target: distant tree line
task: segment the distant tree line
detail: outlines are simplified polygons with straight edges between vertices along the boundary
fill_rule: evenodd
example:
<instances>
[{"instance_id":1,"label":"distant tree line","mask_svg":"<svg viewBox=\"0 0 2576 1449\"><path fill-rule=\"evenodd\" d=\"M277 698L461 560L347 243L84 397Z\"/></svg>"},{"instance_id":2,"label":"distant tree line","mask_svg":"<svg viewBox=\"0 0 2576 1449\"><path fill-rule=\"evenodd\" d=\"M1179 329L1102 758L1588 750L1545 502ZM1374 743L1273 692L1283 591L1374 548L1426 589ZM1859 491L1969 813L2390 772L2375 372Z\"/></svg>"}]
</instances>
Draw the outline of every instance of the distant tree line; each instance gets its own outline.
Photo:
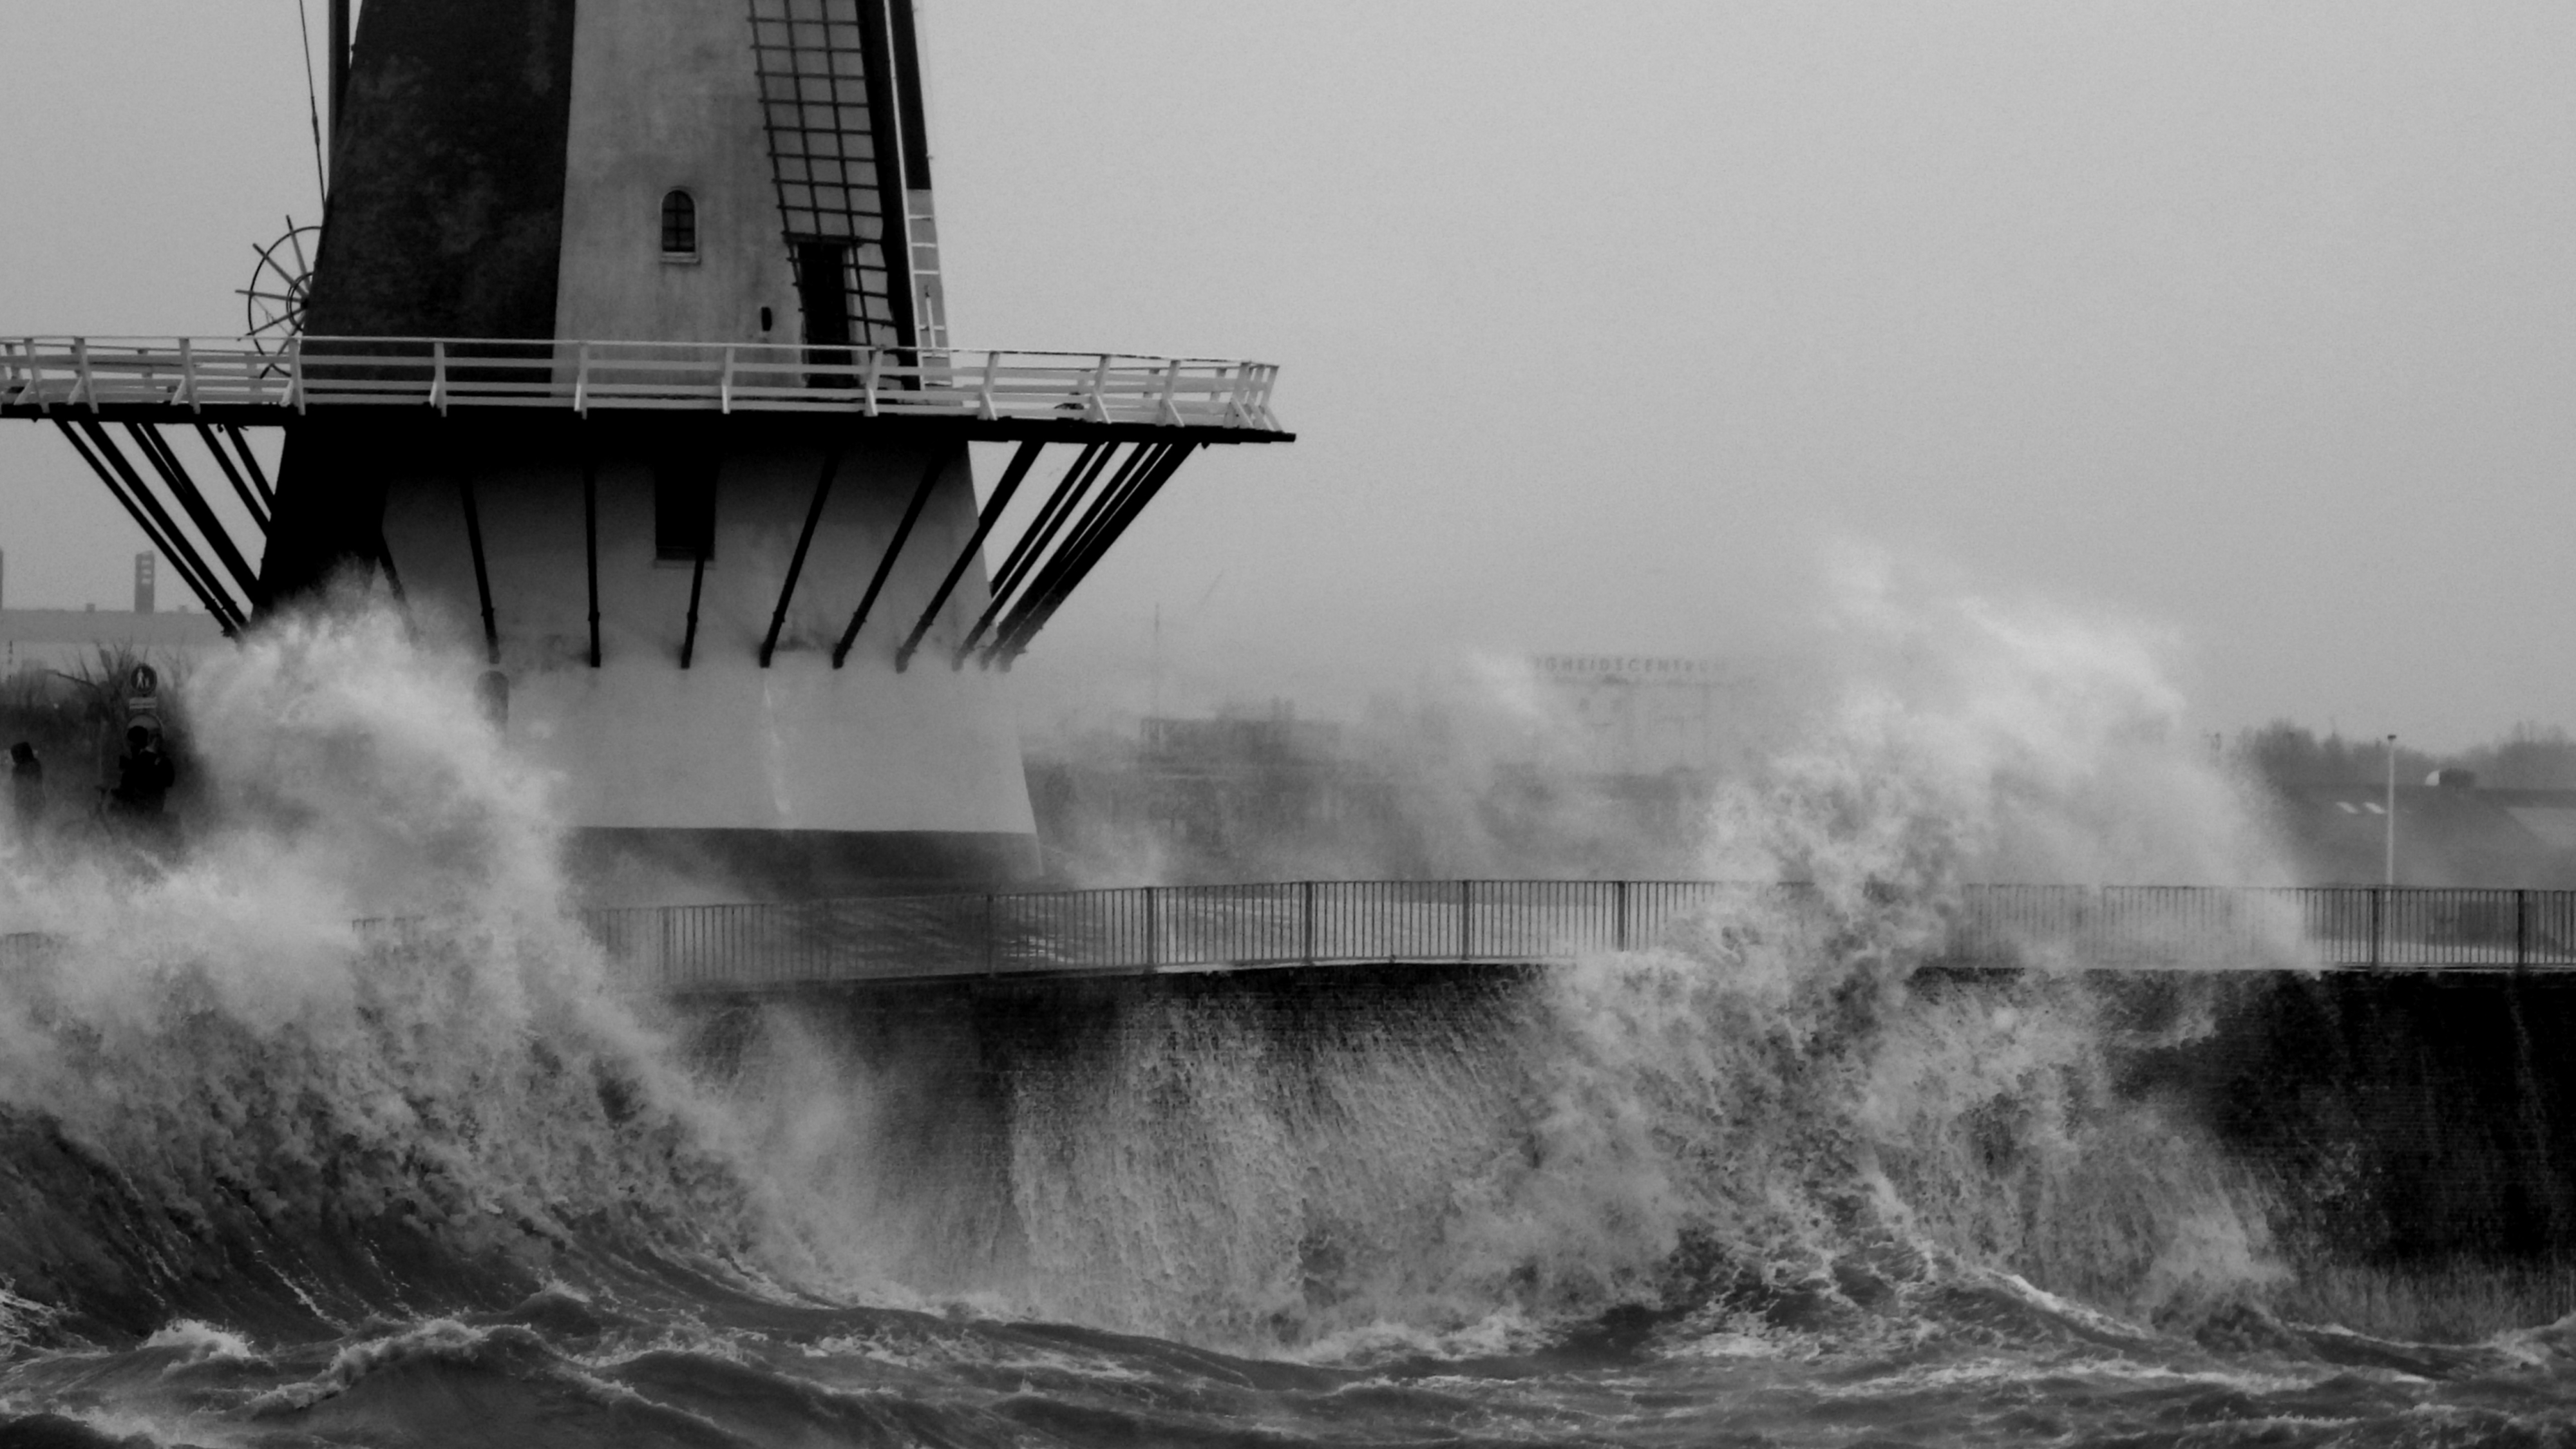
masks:
<instances>
[{"instance_id":1,"label":"distant tree line","mask_svg":"<svg viewBox=\"0 0 2576 1449\"><path fill-rule=\"evenodd\" d=\"M2288 720L2277 720L2261 728L2239 733L2229 752L2241 766L2275 789L2373 783L2385 779L2387 758L2383 740L2373 737L2347 738L2335 732L2322 735ZM2460 751L2438 754L2408 748L2401 742L2396 756L2400 784L2421 784L2435 769L2456 768L2472 771L2481 787L2532 789L2576 789L2576 739L2563 728L2522 723L2501 738Z\"/></svg>"}]
</instances>

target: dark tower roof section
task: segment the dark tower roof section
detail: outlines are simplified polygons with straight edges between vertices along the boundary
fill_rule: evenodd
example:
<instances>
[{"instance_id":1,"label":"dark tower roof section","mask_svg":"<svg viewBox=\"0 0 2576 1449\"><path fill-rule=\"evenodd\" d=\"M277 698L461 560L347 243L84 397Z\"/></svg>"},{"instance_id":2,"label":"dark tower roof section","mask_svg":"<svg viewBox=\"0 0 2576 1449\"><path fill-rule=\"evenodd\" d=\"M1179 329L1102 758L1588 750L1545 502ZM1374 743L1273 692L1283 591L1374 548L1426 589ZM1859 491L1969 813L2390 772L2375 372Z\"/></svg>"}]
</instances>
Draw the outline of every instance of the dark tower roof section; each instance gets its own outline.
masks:
<instances>
[{"instance_id":1,"label":"dark tower roof section","mask_svg":"<svg viewBox=\"0 0 2576 1449\"><path fill-rule=\"evenodd\" d=\"M307 318L308 335L546 338L554 332L572 66L574 0L370 0L360 11L343 123L335 126L333 184Z\"/></svg>"}]
</instances>

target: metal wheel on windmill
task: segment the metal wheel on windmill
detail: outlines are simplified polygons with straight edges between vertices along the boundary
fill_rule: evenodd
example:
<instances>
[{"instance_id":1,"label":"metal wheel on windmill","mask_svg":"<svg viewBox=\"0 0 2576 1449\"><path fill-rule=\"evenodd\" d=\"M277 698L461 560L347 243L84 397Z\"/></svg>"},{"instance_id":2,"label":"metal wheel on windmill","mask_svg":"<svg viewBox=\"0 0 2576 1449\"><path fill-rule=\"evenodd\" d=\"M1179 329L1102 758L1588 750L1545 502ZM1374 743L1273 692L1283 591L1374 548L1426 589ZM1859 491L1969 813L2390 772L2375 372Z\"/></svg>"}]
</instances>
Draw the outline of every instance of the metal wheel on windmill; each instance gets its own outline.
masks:
<instances>
[{"instance_id":1,"label":"metal wheel on windmill","mask_svg":"<svg viewBox=\"0 0 2576 1449\"><path fill-rule=\"evenodd\" d=\"M246 299L246 339L264 354L281 351L302 332L311 277L311 260L320 232L319 225L297 225L289 216L285 234L266 246L254 246L259 258L249 285L237 292Z\"/></svg>"}]
</instances>

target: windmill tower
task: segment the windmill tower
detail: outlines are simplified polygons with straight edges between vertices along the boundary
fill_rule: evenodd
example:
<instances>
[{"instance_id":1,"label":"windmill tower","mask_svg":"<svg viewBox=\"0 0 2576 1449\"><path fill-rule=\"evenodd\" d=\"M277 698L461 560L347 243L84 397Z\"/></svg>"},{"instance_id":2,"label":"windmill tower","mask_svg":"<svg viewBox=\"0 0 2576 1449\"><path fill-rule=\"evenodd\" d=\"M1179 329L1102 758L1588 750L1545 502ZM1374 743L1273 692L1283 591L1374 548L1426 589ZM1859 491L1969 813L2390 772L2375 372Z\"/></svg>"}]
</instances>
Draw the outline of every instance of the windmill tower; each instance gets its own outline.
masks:
<instances>
[{"instance_id":1,"label":"windmill tower","mask_svg":"<svg viewBox=\"0 0 2576 1449\"><path fill-rule=\"evenodd\" d=\"M240 625L351 570L376 571L421 619L448 624L485 655L487 704L514 744L559 769L578 850L596 871L680 871L779 896L991 882L1033 870L1035 841L1004 673L1047 619L1198 446L1287 440L1268 411L1274 368L1242 362L959 350L946 337L931 169L911 0L368 0L346 49L335 3L331 192L297 337L265 352L239 343L24 339L0 345L0 414L53 420L217 616ZM193 431L266 535L264 557L225 530L165 430ZM1016 445L980 508L969 467L973 440ZM274 491L239 429L286 429Z\"/></svg>"}]
</instances>

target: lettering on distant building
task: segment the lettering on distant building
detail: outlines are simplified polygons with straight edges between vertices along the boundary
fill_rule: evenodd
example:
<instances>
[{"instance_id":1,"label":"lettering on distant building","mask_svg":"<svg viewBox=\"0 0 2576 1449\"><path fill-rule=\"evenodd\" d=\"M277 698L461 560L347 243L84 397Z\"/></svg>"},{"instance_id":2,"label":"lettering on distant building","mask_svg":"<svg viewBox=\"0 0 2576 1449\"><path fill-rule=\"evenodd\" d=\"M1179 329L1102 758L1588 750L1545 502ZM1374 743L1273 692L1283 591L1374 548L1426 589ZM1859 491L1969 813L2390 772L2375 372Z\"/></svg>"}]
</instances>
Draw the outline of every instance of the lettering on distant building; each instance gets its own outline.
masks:
<instances>
[{"instance_id":1,"label":"lettering on distant building","mask_svg":"<svg viewBox=\"0 0 2576 1449\"><path fill-rule=\"evenodd\" d=\"M1535 656L1534 662L1539 673L1553 678L1596 679L1619 677L1716 680L1725 673L1721 660L1651 655L1551 654Z\"/></svg>"}]
</instances>

